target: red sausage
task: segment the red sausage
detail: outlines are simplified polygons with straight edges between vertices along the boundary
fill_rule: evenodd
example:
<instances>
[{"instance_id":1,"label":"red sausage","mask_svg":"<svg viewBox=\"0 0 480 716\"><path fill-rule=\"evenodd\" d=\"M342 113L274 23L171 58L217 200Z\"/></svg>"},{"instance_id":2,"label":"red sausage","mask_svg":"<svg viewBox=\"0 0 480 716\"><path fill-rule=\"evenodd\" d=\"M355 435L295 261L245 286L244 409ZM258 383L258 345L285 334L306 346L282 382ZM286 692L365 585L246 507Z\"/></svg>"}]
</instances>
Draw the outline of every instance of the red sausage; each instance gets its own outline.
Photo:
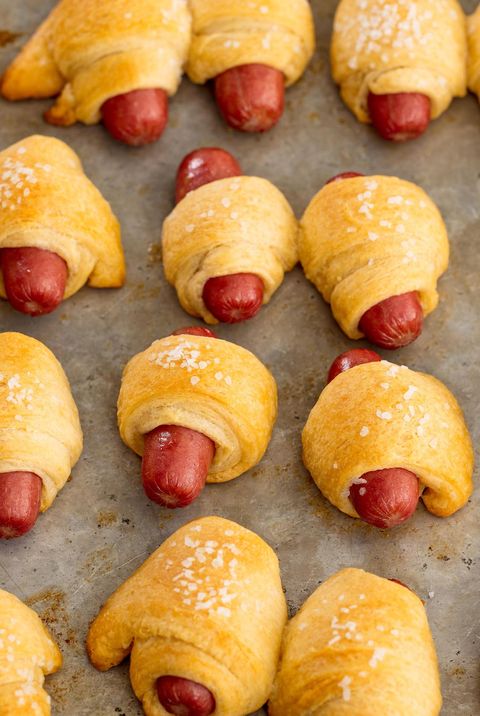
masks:
<instances>
[{"instance_id":1,"label":"red sausage","mask_svg":"<svg viewBox=\"0 0 480 716\"><path fill-rule=\"evenodd\" d=\"M419 93L400 93L381 95L370 93L368 97L368 106L370 118L373 125L382 138L389 140L400 142L418 137L426 130L430 121L431 105L429 97Z\"/></svg>"},{"instance_id":2,"label":"red sausage","mask_svg":"<svg viewBox=\"0 0 480 716\"><path fill-rule=\"evenodd\" d=\"M186 507L196 499L205 485L209 468L215 453L215 444L211 439L196 431L182 426L172 425L161 425L145 435L144 452L142 463L142 478L144 489L148 497L156 503L169 508Z\"/></svg>"},{"instance_id":3,"label":"red sausage","mask_svg":"<svg viewBox=\"0 0 480 716\"><path fill-rule=\"evenodd\" d=\"M106 128L113 138L132 146L141 146L158 140L162 134L168 121L168 95L163 89L139 89L110 98L101 107L102 120Z\"/></svg>"},{"instance_id":4,"label":"red sausage","mask_svg":"<svg viewBox=\"0 0 480 716\"><path fill-rule=\"evenodd\" d=\"M385 529L399 525L408 519L415 511L419 498L419 480L415 474L402 468L389 468L365 473L350 487L349 498L358 514L364 521L376 527Z\"/></svg>"},{"instance_id":5,"label":"red sausage","mask_svg":"<svg viewBox=\"0 0 480 716\"><path fill-rule=\"evenodd\" d=\"M203 290L203 301L210 312L217 320L227 323L237 323L254 317L259 311L263 303L264 287L262 280L256 274L244 273L210 278L206 283Z\"/></svg>"},{"instance_id":6,"label":"red sausage","mask_svg":"<svg viewBox=\"0 0 480 716\"><path fill-rule=\"evenodd\" d=\"M228 152L220 148L210 147L195 150L184 157L177 172L175 192L176 203L180 202L188 192L217 180L242 175L242 170L236 159Z\"/></svg>"},{"instance_id":7,"label":"red sausage","mask_svg":"<svg viewBox=\"0 0 480 716\"><path fill-rule=\"evenodd\" d=\"M215 95L217 104L228 125L238 130L246 132L263 132L272 128L280 119L284 110L285 83L283 73L276 69L260 64L250 64L234 67L215 77Z\"/></svg>"},{"instance_id":8,"label":"red sausage","mask_svg":"<svg viewBox=\"0 0 480 716\"><path fill-rule=\"evenodd\" d=\"M174 331L171 335L189 335L204 336L208 337L217 338L216 334L210 329L205 327L199 326L193 326L191 327L181 328Z\"/></svg>"},{"instance_id":9,"label":"red sausage","mask_svg":"<svg viewBox=\"0 0 480 716\"><path fill-rule=\"evenodd\" d=\"M340 374L356 366L367 363L381 361L381 357L374 351L367 349L359 348L361 349L353 349L339 355L332 363L328 372L327 383L329 383Z\"/></svg>"},{"instance_id":10,"label":"red sausage","mask_svg":"<svg viewBox=\"0 0 480 716\"><path fill-rule=\"evenodd\" d=\"M28 532L34 525L39 513L42 488L42 479L32 472L10 472L0 474L0 538L8 539L18 537Z\"/></svg>"},{"instance_id":11,"label":"red sausage","mask_svg":"<svg viewBox=\"0 0 480 716\"><path fill-rule=\"evenodd\" d=\"M344 172L339 174L338 174L331 178L327 181L326 180L325 185L338 181L345 179L365 176L364 174L356 172Z\"/></svg>"},{"instance_id":12,"label":"red sausage","mask_svg":"<svg viewBox=\"0 0 480 716\"><path fill-rule=\"evenodd\" d=\"M0 265L3 276L7 298L13 308L23 313L33 316L37 316L50 313L60 304L63 299L68 276L68 269L64 260L55 253L43 249L32 247L6 248L0 252Z\"/></svg>"},{"instance_id":13,"label":"red sausage","mask_svg":"<svg viewBox=\"0 0 480 716\"><path fill-rule=\"evenodd\" d=\"M366 336L369 341L382 348L393 350L407 345L414 341L421 334L423 326L423 310L416 291L389 298L375 305L364 314L359 323L359 330Z\"/></svg>"},{"instance_id":14,"label":"red sausage","mask_svg":"<svg viewBox=\"0 0 480 716\"><path fill-rule=\"evenodd\" d=\"M158 698L162 706L168 713L180 716L209 716L215 711L216 703L212 693L204 686L196 682L179 677L171 676L165 676L157 679L156 685Z\"/></svg>"}]
</instances>

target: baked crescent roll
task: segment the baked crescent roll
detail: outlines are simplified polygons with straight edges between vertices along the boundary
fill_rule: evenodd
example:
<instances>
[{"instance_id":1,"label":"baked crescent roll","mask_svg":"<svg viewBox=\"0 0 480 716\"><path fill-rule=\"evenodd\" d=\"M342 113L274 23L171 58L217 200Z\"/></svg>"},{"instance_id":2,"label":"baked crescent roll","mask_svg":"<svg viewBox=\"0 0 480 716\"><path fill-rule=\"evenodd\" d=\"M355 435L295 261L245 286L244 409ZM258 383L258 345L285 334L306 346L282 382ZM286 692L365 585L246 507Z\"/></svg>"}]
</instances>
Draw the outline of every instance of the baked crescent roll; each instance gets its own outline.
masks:
<instances>
[{"instance_id":1,"label":"baked crescent roll","mask_svg":"<svg viewBox=\"0 0 480 716\"><path fill-rule=\"evenodd\" d=\"M270 716L393 716L439 716L442 702L436 653L424 608L420 599L406 587L362 570L350 568L342 570L328 579L314 592L287 626L283 640L281 662L269 708Z\"/></svg>"},{"instance_id":2,"label":"baked crescent roll","mask_svg":"<svg viewBox=\"0 0 480 716\"><path fill-rule=\"evenodd\" d=\"M328 500L340 510L353 517L358 515L349 499L349 491L353 482L365 473L378 470L399 467L418 475L425 507L438 517L447 517L464 506L472 492L473 452L470 436L460 408L451 392L438 380L431 376L384 361L359 365L339 375L326 386L310 414L302 434L304 463L319 488Z\"/></svg>"},{"instance_id":3,"label":"baked crescent roll","mask_svg":"<svg viewBox=\"0 0 480 716\"><path fill-rule=\"evenodd\" d=\"M391 176L360 176L324 185L309 204L300 223L299 254L306 276L314 284L331 307L334 317L346 335L353 339L362 338L358 323L365 312L380 302L392 296L417 291L425 316L433 311L438 304L437 281L448 266L449 248L447 233L441 214L433 202L421 188L410 182Z\"/></svg>"},{"instance_id":4,"label":"baked crescent roll","mask_svg":"<svg viewBox=\"0 0 480 716\"><path fill-rule=\"evenodd\" d=\"M40 477L43 483L40 510L44 511L51 505L60 489L64 486L81 454L83 441L78 413L67 378L60 364L51 351L38 340L19 333L0 333L0 473L20 471L32 472Z\"/></svg>"},{"instance_id":5,"label":"baked crescent roll","mask_svg":"<svg viewBox=\"0 0 480 716\"><path fill-rule=\"evenodd\" d=\"M62 0L55 7L5 73L1 89L3 96L10 100L50 97L61 93L52 109L47 113L47 119L55 124L70 125L78 121L88 124L99 123L101 106L109 98L138 89L161 88L173 96L179 84L190 41L191 18L186 0L111 0L102 3L97 0Z\"/></svg>"},{"instance_id":6,"label":"baked crescent roll","mask_svg":"<svg viewBox=\"0 0 480 716\"><path fill-rule=\"evenodd\" d=\"M170 675L200 683L212 693L216 704L215 713L224 716L242 716L261 707L269 696L275 674L287 612L281 584L278 561L272 549L257 535L235 523L218 517L206 517L190 523L173 534L147 560L108 600L91 626L87 640L87 650L93 665L102 671L118 664L130 653L130 675L134 693L141 700L146 716L162 716L166 714L157 697L156 682L159 677Z\"/></svg>"},{"instance_id":7,"label":"baked crescent roll","mask_svg":"<svg viewBox=\"0 0 480 716\"><path fill-rule=\"evenodd\" d=\"M468 44L468 63L467 70L468 88L480 98L480 4L473 14L467 18Z\"/></svg>"},{"instance_id":8,"label":"baked crescent roll","mask_svg":"<svg viewBox=\"0 0 480 716\"><path fill-rule=\"evenodd\" d=\"M78 291L86 282L93 287L118 287L123 284L125 273L124 257L120 237L120 227L109 205L83 171L79 157L66 144L55 138L33 135L0 152L0 249L11 247L35 247L56 253L67 263L68 277L65 293L65 299ZM0 275L0 295L5 298L5 289Z\"/></svg>"},{"instance_id":9,"label":"baked crescent roll","mask_svg":"<svg viewBox=\"0 0 480 716\"><path fill-rule=\"evenodd\" d=\"M287 86L297 81L303 73L314 52L315 36L312 12L308 0L267 0L260 2L248 2L237 0L225 3L214 0L191 0L190 5L193 18L193 35L187 66L188 75L193 82L202 84L229 69L241 65L258 63L275 68L284 74Z\"/></svg>"},{"instance_id":10,"label":"baked crescent roll","mask_svg":"<svg viewBox=\"0 0 480 716\"><path fill-rule=\"evenodd\" d=\"M180 425L203 434L213 440L217 449L206 482L224 482L237 477L260 461L269 443L277 412L277 390L274 378L263 364L251 353L238 345L215 338L187 335L167 337L156 341L145 351L134 356L125 367L118 402L118 423L122 441L139 455L143 455L144 435L161 425Z\"/></svg>"},{"instance_id":11,"label":"baked crescent roll","mask_svg":"<svg viewBox=\"0 0 480 716\"><path fill-rule=\"evenodd\" d=\"M431 104L431 117L436 118L446 110L454 97L466 95L466 62L467 50L464 13L457 0L410 0L406 2L392 2L388 0L341 0L336 11L331 48L331 61L334 80L340 87L342 99L361 122L370 122L367 104L368 94L419 93L429 97Z\"/></svg>"},{"instance_id":12,"label":"baked crescent roll","mask_svg":"<svg viewBox=\"0 0 480 716\"><path fill-rule=\"evenodd\" d=\"M175 287L181 306L191 315L200 316L210 325L218 322L206 307L202 297L203 287L210 278L229 274L250 273L258 275L264 283L264 305L283 281L285 271L291 270L297 261L297 237L298 223L288 202L281 192L267 180L256 177L241 176L212 182L190 192L181 200L164 222L162 239L164 268L167 280Z\"/></svg>"},{"instance_id":13,"label":"baked crescent roll","mask_svg":"<svg viewBox=\"0 0 480 716\"><path fill-rule=\"evenodd\" d=\"M7 591L0 590L0 713L4 716L51 716L50 697L43 688L45 676L56 672L62 666L62 656L56 644L36 613Z\"/></svg>"}]
</instances>

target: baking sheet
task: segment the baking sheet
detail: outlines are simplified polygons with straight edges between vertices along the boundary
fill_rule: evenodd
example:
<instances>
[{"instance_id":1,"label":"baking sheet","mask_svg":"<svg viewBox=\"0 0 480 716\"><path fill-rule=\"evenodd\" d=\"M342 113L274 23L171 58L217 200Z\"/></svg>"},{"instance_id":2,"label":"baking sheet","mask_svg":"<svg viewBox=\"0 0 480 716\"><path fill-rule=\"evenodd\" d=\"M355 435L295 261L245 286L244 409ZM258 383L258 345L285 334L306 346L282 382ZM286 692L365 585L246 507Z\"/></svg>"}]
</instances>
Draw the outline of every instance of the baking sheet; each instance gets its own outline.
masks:
<instances>
[{"instance_id":1,"label":"baking sheet","mask_svg":"<svg viewBox=\"0 0 480 716\"><path fill-rule=\"evenodd\" d=\"M83 289L51 315L37 320L25 317L0 303L0 328L28 333L46 343L60 359L70 379L85 433L85 450L69 482L29 536L0 545L0 586L23 598L47 621L64 654L64 669L46 681L56 716L139 716L143 713L130 688L127 663L102 675L89 665L83 648L88 625L105 599L167 536L185 522L202 515L217 514L237 521L261 534L278 552L290 610L293 614L320 582L344 566L356 566L406 582L425 599L441 665L445 716L480 714L478 673L480 625L478 558L480 547L478 492L463 511L447 520L436 519L420 506L411 522L386 534L342 514L323 499L303 467L300 456L300 432L324 383L327 367L336 355L352 346L333 321L329 309L298 268L289 274L269 305L249 324L219 327L218 334L255 352L272 370L279 384L279 417L269 451L260 465L232 483L208 486L193 506L171 513L146 499L140 481L140 460L121 443L116 427L115 406L122 367L131 356L174 328L191 323L163 276L159 255L160 225L172 206L173 182L179 159L196 146L220 145L237 155L246 173L268 177L282 189L299 215L327 178L343 170L395 174L421 184L439 204L448 225L452 250L450 269L440 283L441 305L427 321L424 334L414 345L387 357L436 375L452 389L462 405L476 445L479 437L480 253L480 109L474 97L455 101L448 112L433 124L423 138L401 147L384 143L369 129L358 124L341 102L329 75L328 50L336 0L315 1L318 53L302 81L288 92L286 114L278 128L264 136L244 136L227 129L218 116L209 90L184 82L171 107L171 124L159 144L134 150L115 143L101 127L58 129L42 123L42 113L50 102L0 103L0 144L2 148L32 133L54 135L69 143L80 155L88 175L108 199L121 222L128 266L128 282L122 290ZM53 0L0 0L0 72L53 5ZM464 1L465 10L474 10L475 1Z\"/></svg>"}]
</instances>

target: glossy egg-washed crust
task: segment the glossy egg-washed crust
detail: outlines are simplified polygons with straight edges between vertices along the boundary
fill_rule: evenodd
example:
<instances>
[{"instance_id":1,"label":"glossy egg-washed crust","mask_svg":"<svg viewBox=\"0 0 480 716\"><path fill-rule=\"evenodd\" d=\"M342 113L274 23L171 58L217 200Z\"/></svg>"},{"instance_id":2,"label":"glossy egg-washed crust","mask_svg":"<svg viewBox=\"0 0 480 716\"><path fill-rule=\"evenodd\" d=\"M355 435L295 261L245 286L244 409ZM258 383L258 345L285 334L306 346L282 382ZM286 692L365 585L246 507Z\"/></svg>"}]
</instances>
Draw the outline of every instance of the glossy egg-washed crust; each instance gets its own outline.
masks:
<instances>
[{"instance_id":1,"label":"glossy egg-washed crust","mask_svg":"<svg viewBox=\"0 0 480 716\"><path fill-rule=\"evenodd\" d=\"M377 95L408 92L425 94L431 101L431 117L436 118L446 110L454 97L466 95L466 70L467 48L465 14L456 0L341 0L336 11L331 48L331 61L334 80L340 87L343 100L361 122L369 122L367 99L369 91Z\"/></svg>"},{"instance_id":2,"label":"glossy egg-washed crust","mask_svg":"<svg viewBox=\"0 0 480 716\"><path fill-rule=\"evenodd\" d=\"M203 83L229 69L241 65L256 63L275 68L283 73L287 85L291 85L300 78L313 54L315 46L314 22L310 5L307 0L257 0L251 3L244 0L232 0L226 3L215 0L191 0L190 5L193 18L193 36L188 59L187 70L190 79L197 83Z\"/></svg>"},{"instance_id":3,"label":"glossy egg-washed crust","mask_svg":"<svg viewBox=\"0 0 480 716\"><path fill-rule=\"evenodd\" d=\"M468 88L480 98L480 4L473 14L467 18L468 50L468 61L467 72Z\"/></svg>"},{"instance_id":4,"label":"glossy egg-washed crust","mask_svg":"<svg viewBox=\"0 0 480 716\"><path fill-rule=\"evenodd\" d=\"M59 96L45 117L52 123L66 125L79 121L89 125L100 121L100 107L108 98L134 90L146 88L160 88L174 95L180 81L191 37L191 18L186 0L112 0L103 3L97 0L61 0L6 71L1 88L4 97L13 100Z\"/></svg>"},{"instance_id":5,"label":"glossy egg-washed crust","mask_svg":"<svg viewBox=\"0 0 480 716\"><path fill-rule=\"evenodd\" d=\"M58 139L34 134L0 152L0 249L11 247L35 247L56 253L67 263L68 277L64 297L68 298L88 282L90 286L100 288L122 286L125 275L124 257L120 236L120 226L108 203L84 173L80 160L74 151ZM5 297L3 280L0 274L0 296Z\"/></svg>"},{"instance_id":6,"label":"glossy egg-washed crust","mask_svg":"<svg viewBox=\"0 0 480 716\"><path fill-rule=\"evenodd\" d=\"M423 605L419 598L405 587L359 569L344 569L327 580L313 593L287 627L283 640L281 662L269 708L269 716L439 716L442 701L436 653Z\"/></svg>"},{"instance_id":7,"label":"glossy egg-washed crust","mask_svg":"<svg viewBox=\"0 0 480 716\"><path fill-rule=\"evenodd\" d=\"M370 176L345 179L325 185L310 202L300 223L299 244L300 259L307 277L317 288L331 305L334 317L349 338L357 339L363 336L357 325L364 313L378 303L392 296L414 291L418 292L424 315L428 315L438 304L437 281L448 266L449 246L446 228L438 208L423 190L413 183L392 176Z\"/></svg>"},{"instance_id":8,"label":"glossy egg-washed crust","mask_svg":"<svg viewBox=\"0 0 480 716\"><path fill-rule=\"evenodd\" d=\"M283 194L270 182L262 178L242 176L215 181L188 193L165 220L162 234L163 263L167 280L175 287L182 307L192 315L201 317L210 325L218 322L204 304L202 294L204 285L210 278L237 273L252 273L258 275L264 283L264 303L268 303L272 295L282 282L285 271L290 271L298 260L297 245L298 223L290 206Z\"/></svg>"},{"instance_id":9,"label":"glossy egg-washed crust","mask_svg":"<svg viewBox=\"0 0 480 716\"><path fill-rule=\"evenodd\" d=\"M243 716L260 708L269 696L274 679L287 612L280 577L278 559L272 550L259 536L235 523L218 517L205 517L184 526L167 539L147 560L108 600L91 626L87 641L87 649L93 665L102 671L118 664L129 654L132 686L147 716L163 716L167 714L158 701L155 684L158 677L166 675L177 676L200 683L210 690L216 701L216 714L223 716Z\"/></svg>"},{"instance_id":10,"label":"glossy egg-washed crust","mask_svg":"<svg viewBox=\"0 0 480 716\"><path fill-rule=\"evenodd\" d=\"M62 666L62 656L56 644L36 613L7 591L0 590L0 715L5 716L51 716L50 697L43 688L45 675L54 673Z\"/></svg>"},{"instance_id":11,"label":"glossy egg-washed crust","mask_svg":"<svg viewBox=\"0 0 480 716\"><path fill-rule=\"evenodd\" d=\"M318 486L327 499L339 509L353 517L359 517L348 496L351 483L368 471L397 467L409 470L419 477L423 501L428 510L439 517L447 517L465 505L472 492L473 454L472 442L460 408L452 393L437 378L385 361L360 365L341 374L325 387L309 416L302 435L304 463Z\"/></svg>"},{"instance_id":12,"label":"glossy egg-washed crust","mask_svg":"<svg viewBox=\"0 0 480 716\"><path fill-rule=\"evenodd\" d=\"M59 490L63 487L80 456L84 444L78 413L67 378L59 362L46 346L34 338L18 333L0 333L0 473L15 471L33 472L42 479L41 511L45 511L53 502Z\"/></svg>"},{"instance_id":13,"label":"glossy egg-washed crust","mask_svg":"<svg viewBox=\"0 0 480 716\"><path fill-rule=\"evenodd\" d=\"M143 455L144 435L160 425L180 425L198 431L213 440L216 446L215 456L206 482L224 482L237 477L259 462L268 445L277 413L277 390L275 380L268 370L252 353L237 345L220 339L187 335L167 337L156 341L146 350L132 358L125 368L118 403L118 423L122 440L139 455Z\"/></svg>"}]
</instances>

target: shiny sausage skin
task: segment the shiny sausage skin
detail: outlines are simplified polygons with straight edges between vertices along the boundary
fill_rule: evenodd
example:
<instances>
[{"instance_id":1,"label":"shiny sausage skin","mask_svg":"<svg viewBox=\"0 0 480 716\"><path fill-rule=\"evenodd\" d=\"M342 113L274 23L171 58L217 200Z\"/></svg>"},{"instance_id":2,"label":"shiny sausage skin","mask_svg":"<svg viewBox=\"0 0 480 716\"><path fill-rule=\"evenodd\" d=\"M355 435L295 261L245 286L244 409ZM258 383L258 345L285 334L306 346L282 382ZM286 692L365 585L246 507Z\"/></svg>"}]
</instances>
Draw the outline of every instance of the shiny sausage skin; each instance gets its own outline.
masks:
<instances>
[{"instance_id":1,"label":"shiny sausage skin","mask_svg":"<svg viewBox=\"0 0 480 716\"><path fill-rule=\"evenodd\" d=\"M430 98L420 93L399 93L380 95L369 93L368 100L369 115L373 125L382 138L392 141L400 142L416 138L425 132L430 122L431 108Z\"/></svg>"},{"instance_id":2,"label":"shiny sausage skin","mask_svg":"<svg viewBox=\"0 0 480 716\"><path fill-rule=\"evenodd\" d=\"M383 529L394 527L406 521L415 511L419 498L419 480L415 474L402 468L389 468L365 473L355 483L350 486L349 495L350 500L361 519L374 526Z\"/></svg>"},{"instance_id":3,"label":"shiny sausage skin","mask_svg":"<svg viewBox=\"0 0 480 716\"><path fill-rule=\"evenodd\" d=\"M114 139L132 146L140 146L154 142L160 138L168 122L168 95L163 89L139 89L110 98L101 107L102 120L107 130Z\"/></svg>"},{"instance_id":4,"label":"shiny sausage skin","mask_svg":"<svg viewBox=\"0 0 480 716\"><path fill-rule=\"evenodd\" d=\"M405 346L416 340L423 330L423 310L419 300L417 292L409 292L409 293L393 296L375 305L364 314L359 323L359 329L369 341L382 348L392 350Z\"/></svg>"},{"instance_id":5,"label":"shiny sausage skin","mask_svg":"<svg viewBox=\"0 0 480 716\"><path fill-rule=\"evenodd\" d=\"M0 538L7 539L18 537L28 532L34 525L39 513L42 488L42 480L33 472L19 472L0 473Z\"/></svg>"},{"instance_id":6,"label":"shiny sausage skin","mask_svg":"<svg viewBox=\"0 0 480 716\"><path fill-rule=\"evenodd\" d=\"M208 279L204 287L202 297L207 308L218 321L232 324L253 318L259 311L263 303L264 287L262 280L257 275L248 273L240 273Z\"/></svg>"},{"instance_id":7,"label":"shiny sausage skin","mask_svg":"<svg viewBox=\"0 0 480 716\"><path fill-rule=\"evenodd\" d=\"M325 185L338 181L350 178L360 177L365 176L364 174L355 172L344 172L334 176L325 182Z\"/></svg>"},{"instance_id":8,"label":"shiny sausage skin","mask_svg":"<svg viewBox=\"0 0 480 716\"><path fill-rule=\"evenodd\" d=\"M175 194L176 203L180 202L187 193L206 184L222 179L242 175L242 170L236 159L228 152L220 148L210 147L195 150L184 157L177 171Z\"/></svg>"},{"instance_id":9,"label":"shiny sausage skin","mask_svg":"<svg viewBox=\"0 0 480 716\"><path fill-rule=\"evenodd\" d=\"M272 128L280 119L284 110L285 82L283 73L276 69L260 64L248 64L232 68L215 77L215 98L220 111L228 125L235 129L245 132L263 132Z\"/></svg>"},{"instance_id":10,"label":"shiny sausage skin","mask_svg":"<svg viewBox=\"0 0 480 716\"><path fill-rule=\"evenodd\" d=\"M368 349L361 348L359 349L352 349L337 356L331 365L328 374L327 383L329 383L340 374L356 366L367 363L381 361L380 355L373 351Z\"/></svg>"},{"instance_id":11,"label":"shiny sausage skin","mask_svg":"<svg viewBox=\"0 0 480 716\"><path fill-rule=\"evenodd\" d=\"M54 252L34 247L23 247L21 248L5 248L0 251L0 265L3 276L7 298L13 308L23 313L33 316L38 316L50 313L62 302L68 277L68 269L64 260Z\"/></svg>"},{"instance_id":12,"label":"shiny sausage skin","mask_svg":"<svg viewBox=\"0 0 480 716\"><path fill-rule=\"evenodd\" d=\"M204 487L210 466L215 454L215 444L211 439L196 431L182 426L172 425L161 425L144 436L144 451L142 463L142 480L145 492L150 499L159 504L169 508L186 507L196 499Z\"/></svg>"},{"instance_id":13,"label":"shiny sausage skin","mask_svg":"<svg viewBox=\"0 0 480 716\"><path fill-rule=\"evenodd\" d=\"M216 705L215 699L209 690L199 683L179 677L173 676L165 676L157 679L156 685L158 698L164 709L169 713L178 716L209 716L215 711Z\"/></svg>"},{"instance_id":14,"label":"shiny sausage skin","mask_svg":"<svg viewBox=\"0 0 480 716\"><path fill-rule=\"evenodd\" d=\"M208 337L217 338L217 335L210 329L205 327L199 326L192 326L178 329L173 331L171 335L190 335L203 336Z\"/></svg>"}]
</instances>

